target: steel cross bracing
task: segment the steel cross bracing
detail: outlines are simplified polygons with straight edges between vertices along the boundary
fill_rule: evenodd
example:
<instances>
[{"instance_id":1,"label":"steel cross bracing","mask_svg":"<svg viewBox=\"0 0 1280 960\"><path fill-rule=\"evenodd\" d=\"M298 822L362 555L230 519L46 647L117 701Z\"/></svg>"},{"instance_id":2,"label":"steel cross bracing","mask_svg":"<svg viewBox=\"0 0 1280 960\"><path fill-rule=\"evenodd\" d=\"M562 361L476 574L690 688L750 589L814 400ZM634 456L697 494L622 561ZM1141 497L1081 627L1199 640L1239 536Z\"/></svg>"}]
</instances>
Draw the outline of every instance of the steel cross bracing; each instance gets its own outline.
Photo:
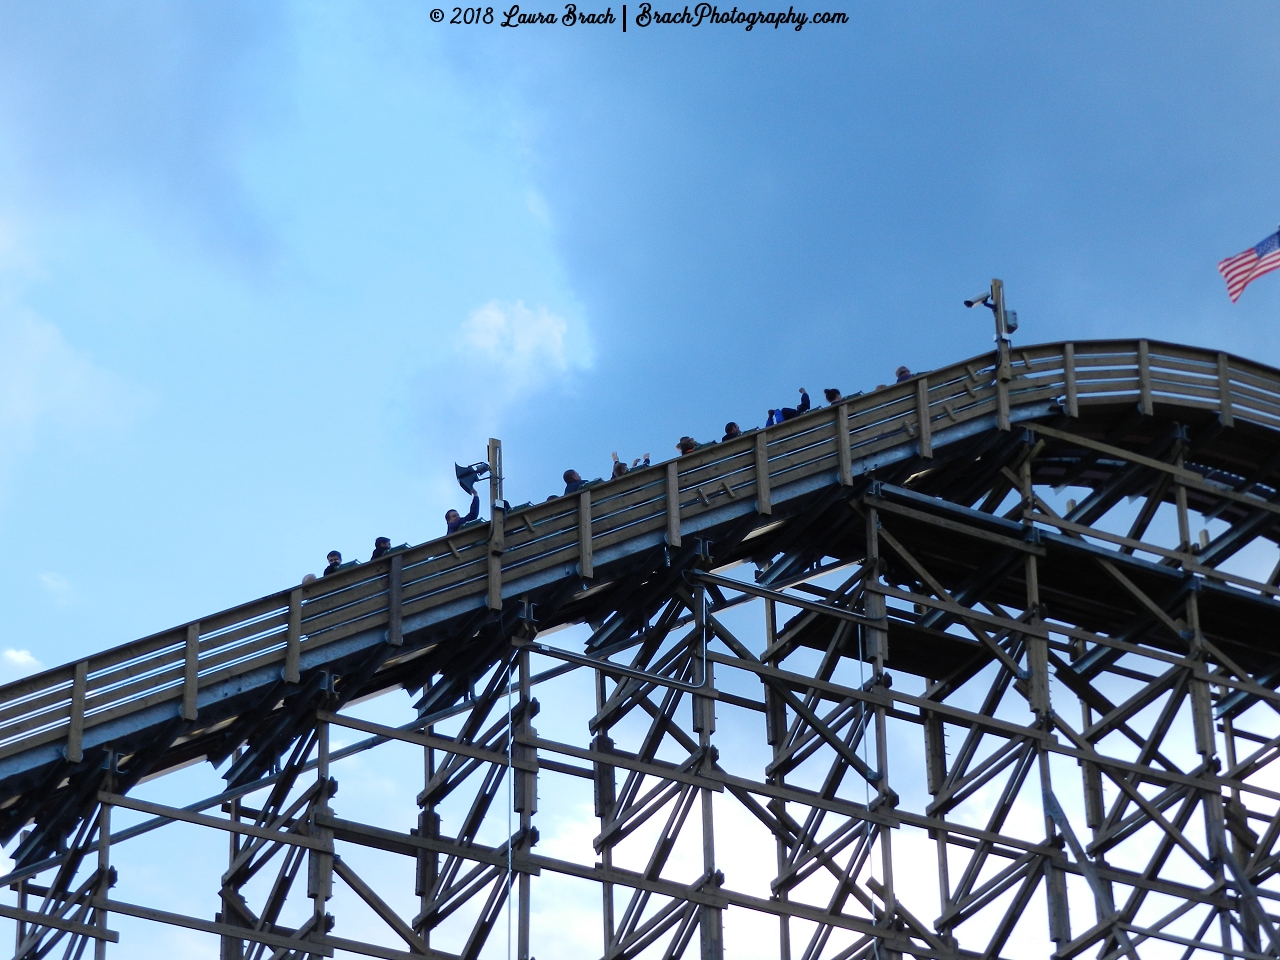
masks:
<instances>
[{"instance_id":1,"label":"steel cross bracing","mask_svg":"<svg viewBox=\"0 0 1280 960\"><path fill-rule=\"evenodd\" d=\"M503 529L423 546L309 594L297 590L0 690L0 774L9 836L23 830L1 915L16 921L15 957L106 955L125 917L156 921L210 934L224 958L505 956L508 922L513 956L548 958L547 896L575 890L574 916L591 914L600 958L774 956L804 960L871 957L1278 957L1280 626L1280 373L1224 355L1139 341L1056 345L973 361L681 460L566 503L509 514ZM181 825L226 836L227 863L203 916L129 899L130 875L114 870L122 844ZM369 820L337 790L349 763L404 748L418 752L422 778L405 794L401 821ZM140 781L201 757L222 764L227 790L179 808L144 797ZM538 801L569 796L576 784L591 791L595 827L583 844L540 842ZM412 690L414 709L396 726L363 715L359 700L392 689ZM353 926L336 905L359 902L370 921ZM552 630L590 623L582 645ZM410 895L394 863L412 865Z\"/></svg>"}]
</instances>

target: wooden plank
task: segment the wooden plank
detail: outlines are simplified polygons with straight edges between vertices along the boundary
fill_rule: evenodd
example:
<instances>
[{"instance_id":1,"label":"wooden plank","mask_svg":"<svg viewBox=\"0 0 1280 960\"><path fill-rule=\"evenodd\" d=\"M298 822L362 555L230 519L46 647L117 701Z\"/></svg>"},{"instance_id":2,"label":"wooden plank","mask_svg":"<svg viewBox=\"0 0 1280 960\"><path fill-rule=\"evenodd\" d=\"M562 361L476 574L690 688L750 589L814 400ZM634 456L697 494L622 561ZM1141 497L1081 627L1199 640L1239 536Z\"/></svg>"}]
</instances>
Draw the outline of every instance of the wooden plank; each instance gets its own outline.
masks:
<instances>
[{"instance_id":1,"label":"wooden plank","mask_svg":"<svg viewBox=\"0 0 1280 960\"><path fill-rule=\"evenodd\" d=\"M666 481L667 542L672 547L681 547L679 485L678 465L676 461L672 461L667 464Z\"/></svg>"},{"instance_id":2,"label":"wooden plank","mask_svg":"<svg viewBox=\"0 0 1280 960\"><path fill-rule=\"evenodd\" d=\"M0 916L36 926L63 931L99 940L115 943L119 942L119 932L56 917L43 913L9 906L0 902Z\"/></svg>"},{"instance_id":3,"label":"wooden plank","mask_svg":"<svg viewBox=\"0 0 1280 960\"><path fill-rule=\"evenodd\" d=\"M838 472L840 484L847 486L852 484L849 419L847 403L841 403L836 410L835 436L839 465ZM766 509L761 513L768 513Z\"/></svg>"},{"instance_id":4,"label":"wooden plank","mask_svg":"<svg viewBox=\"0 0 1280 960\"><path fill-rule=\"evenodd\" d=\"M1063 356L1063 367L1066 386L1066 414L1074 419L1079 416L1075 360L1075 344L1070 342L1064 345Z\"/></svg>"},{"instance_id":5,"label":"wooden plank","mask_svg":"<svg viewBox=\"0 0 1280 960\"><path fill-rule=\"evenodd\" d=\"M283 676L286 683L296 684L300 682L300 664L299 660L301 635L301 606L302 592L301 588L296 588L290 592L285 662Z\"/></svg>"},{"instance_id":6,"label":"wooden plank","mask_svg":"<svg viewBox=\"0 0 1280 960\"><path fill-rule=\"evenodd\" d=\"M594 574L592 543L591 490L587 489L580 493L578 499L578 522L579 566L581 575L585 578L592 578Z\"/></svg>"},{"instance_id":7,"label":"wooden plank","mask_svg":"<svg viewBox=\"0 0 1280 960\"><path fill-rule=\"evenodd\" d=\"M402 599L403 554L392 555L388 575L388 613L389 617L388 634L388 643L393 646L399 646L403 644L402 625L403 612Z\"/></svg>"},{"instance_id":8,"label":"wooden plank","mask_svg":"<svg viewBox=\"0 0 1280 960\"><path fill-rule=\"evenodd\" d=\"M332 957L334 953L333 947L322 941L292 939L283 935L224 923L210 921L114 900L95 901L95 905L110 912L187 928L228 938L260 943L290 951L299 950L302 955Z\"/></svg>"},{"instance_id":9,"label":"wooden plank","mask_svg":"<svg viewBox=\"0 0 1280 960\"><path fill-rule=\"evenodd\" d=\"M258 826L247 822L223 818L107 792L99 792L98 797L100 803L201 826L287 845L330 853L333 847L329 841L306 835Z\"/></svg>"},{"instance_id":10,"label":"wooden plank","mask_svg":"<svg viewBox=\"0 0 1280 960\"><path fill-rule=\"evenodd\" d=\"M928 389L928 378L923 376L917 380L916 389L916 404L917 420L919 427L918 447L920 456L926 458L932 458L931 430Z\"/></svg>"},{"instance_id":11,"label":"wooden plank","mask_svg":"<svg viewBox=\"0 0 1280 960\"><path fill-rule=\"evenodd\" d=\"M1151 378L1148 340L1144 339L1139 339L1138 347L1139 409L1143 415L1152 416L1154 412L1151 390Z\"/></svg>"},{"instance_id":12,"label":"wooden plank","mask_svg":"<svg viewBox=\"0 0 1280 960\"><path fill-rule=\"evenodd\" d=\"M187 626L184 659L183 686L183 696L181 710L182 720L196 721L198 709L197 705L199 658L200 623L198 621Z\"/></svg>"},{"instance_id":13,"label":"wooden plank","mask_svg":"<svg viewBox=\"0 0 1280 960\"><path fill-rule=\"evenodd\" d=\"M69 762L78 763L83 759L82 742L83 737L85 706L85 694L88 665L87 661L79 661L74 668L70 720L66 750L66 757Z\"/></svg>"}]
</instances>

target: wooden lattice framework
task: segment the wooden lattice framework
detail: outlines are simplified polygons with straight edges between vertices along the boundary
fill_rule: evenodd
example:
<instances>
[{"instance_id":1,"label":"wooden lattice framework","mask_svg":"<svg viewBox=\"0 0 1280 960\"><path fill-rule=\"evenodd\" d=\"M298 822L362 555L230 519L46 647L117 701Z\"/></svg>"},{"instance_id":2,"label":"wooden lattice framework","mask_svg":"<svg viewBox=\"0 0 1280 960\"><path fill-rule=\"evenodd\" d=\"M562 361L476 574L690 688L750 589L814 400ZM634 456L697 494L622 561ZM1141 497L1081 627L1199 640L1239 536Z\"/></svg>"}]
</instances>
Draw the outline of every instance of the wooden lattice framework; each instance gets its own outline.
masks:
<instances>
[{"instance_id":1,"label":"wooden lattice framework","mask_svg":"<svg viewBox=\"0 0 1280 960\"><path fill-rule=\"evenodd\" d=\"M172 923L220 937L223 960L349 955L395 958L501 955L492 931L510 912L518 958L539 955L530 918L539 876L565 875L597 888L601 958L724 956L726 917L750 911L776 920L776 955L791 960L911 957L1280 957L1278 860L1280 661L1280 372L1223 354L1137 341L1046 345L979 358L537 507L519 508L470 530L0 689L0 826L19 842L1 915L18 921L16 957L106 955L113 914ZM178 821L229 834L230 857L207 918L122 900L111 854L119 844ZM394 740L422 751L416 822L371 824L345 814L332 766ZM598 824L591 848L575 859L538 851L539 783L589 780ZM716 811L737 803L770 839L764 885L724 872ZM178 808L138 798L137 783L202 757L226 765L227 791ZM399 896L339 856L360 847L412 860L417 915L390 906ZM396 945L347 937L327 907L336 885L355 893L383 922ZM401 688L416 692L415 712L396 727L354 714L360 698ZM538 688L572 671L591 675L595 702L537 701ZM539 736L539 709L572 719L576 740ZM676 871L672 852L687 842L702 852L696 877ZM585 645L557 645L552 629L590 623ZM152 819L112 832L111 812L122 807ZM335 726L366 738L331 751ZM299 900L310 903L304 923L281 920Z\"/></svg>"}]
</instances>

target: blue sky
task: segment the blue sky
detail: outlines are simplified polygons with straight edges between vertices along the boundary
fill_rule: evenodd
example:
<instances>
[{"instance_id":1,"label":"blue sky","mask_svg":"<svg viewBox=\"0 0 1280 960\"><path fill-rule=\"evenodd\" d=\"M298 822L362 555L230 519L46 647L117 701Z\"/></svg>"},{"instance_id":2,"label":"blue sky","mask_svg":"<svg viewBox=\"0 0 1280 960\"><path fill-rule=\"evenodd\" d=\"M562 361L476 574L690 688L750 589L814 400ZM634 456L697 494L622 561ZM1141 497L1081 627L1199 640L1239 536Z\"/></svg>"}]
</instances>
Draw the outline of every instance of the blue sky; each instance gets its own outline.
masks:
<instances>
[{"instance_id":1,"label":"blue sky","mask_svg":"<svg viewBox=\"0 0 1280 960\"><path fill-rule=\"evenodd\" d=\"M482 458L487 436L504 439L511 502L545 498L566 467L604 475L611 454L668 456L678 436L716 437L728 418L755 425L799 387L860 389L885 381L899 362L923 370L988 350L990 320L959 305L993 276L1004 278L1026 342L1140 335L1218 347L1277 364L1280 276L1259 280L1232 306L1214 267L1277 226L1277 11L1273 4L929 4L848 7L849 24L805 29L466 27L430 23L426 5L401 3L194 4L0 5L0 542L0 643L8 672L59 663L283 587L320 568L329 548L363 559L377 534L417 543L441 533L443 510L461 503L451 463Z\"/></svg>"},{"instance_id":2,"label":"blue sky","mask_svg":"<svg viewBox=\"0 0 1280 960\"><path fill-rule=\"evenodd\" d=\"M1280 221L1279 9L1272 3L952 3L799 5L848 11L848 24L787 29L490 27L432 24L427 5L402 2L0 2L0 544L0 681L89 654L294 584L333 548L363 560L377 535L418 543L442 533L444 509L464 505L451 464L482 458L488 436L502 437L512 503L558 493L564 468L604 476L611 455L668 457L681 434L717 438L726 419L756 426L800 387L860 390L888 380L897 364L928 370L990 349L990 316L960 303L999 275L1022 322L1019 342L1142 336L1220 348L1280 366L1280 273L1256 281L1233 306L1214 265L1273 232ZM183 871L205 870L212 880L174 884L168 834L121 865L126 882L188 898L187 913L206 915L223 851L184 846ZM342 804L389 802L403 765L350 760ZM589 797L577 807L547 800L539 819L547 852L592 835ZM141 932L137 956L214 956L216 943L159 927ZM544 927L573 932L568 893L549 905ZM220 789L218 772L202 765L183 801ZM556 695L578 706L588 698L570 676ZM753 928L728 925L741 944Z\"/></svg>"}]
</instances>

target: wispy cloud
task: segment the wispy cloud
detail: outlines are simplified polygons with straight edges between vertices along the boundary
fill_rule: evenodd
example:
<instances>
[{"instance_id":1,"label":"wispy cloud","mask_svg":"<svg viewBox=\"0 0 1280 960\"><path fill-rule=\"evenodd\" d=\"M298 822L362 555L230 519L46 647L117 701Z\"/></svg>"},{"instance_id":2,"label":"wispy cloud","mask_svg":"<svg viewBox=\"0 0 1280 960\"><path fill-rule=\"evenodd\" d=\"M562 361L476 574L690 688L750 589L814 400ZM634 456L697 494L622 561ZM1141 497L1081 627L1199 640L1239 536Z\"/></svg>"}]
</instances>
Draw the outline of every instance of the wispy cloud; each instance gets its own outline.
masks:
<instances>
[{"instance_id":1,"label":"wispy cloud","mask_svg":"<svg viewBox=\"0 0 1280 960\"><path fill-rule=\"evenodd\" d=\"M530 310L521 300L513 303L493 300L472 311L462 329L462 349L500 369L510 390L522 390L541 385L553 377L575 369L586 369L592 365L592 351L585 329L573 325L564 317L551 312L543 305Z\"/></svg>"},{"instance_id":2,"label":"wispy cloud","mask_svg":"<svg viewBox=\"0 0 1280 960\"><path fill-rule=\"evenodd\" d=\"M73 599L72 587L67 578L57 572L47 572L39 575L38 579L44 589L59 606L65 606L71 603Z\"/></svg>"},{"instance_id":3,"label":"wispy cloud","mask_svg":"<svg viewBox=\"0 0 1280 960\"><path fill-rule=\"evenodd\" d=\"M8 683L39 671L43 669L44 664L27 649L7 648L0 652L0 682Z\"/></svg>"},{"instance_id":4,"label":"wispy cloud","mask_svg":"<svg viewBox=\"0 0 1280 960\"><path fill-rule=\"evenodd\" d=\"M144 396L140 390L96 365L87 355L71 346L56 326L25 310L0 311L0 468L18 451L30 445L39 430L46 425L65 429L94 431L121 426L143 406Z\"/></svg>"}]
</instances>

